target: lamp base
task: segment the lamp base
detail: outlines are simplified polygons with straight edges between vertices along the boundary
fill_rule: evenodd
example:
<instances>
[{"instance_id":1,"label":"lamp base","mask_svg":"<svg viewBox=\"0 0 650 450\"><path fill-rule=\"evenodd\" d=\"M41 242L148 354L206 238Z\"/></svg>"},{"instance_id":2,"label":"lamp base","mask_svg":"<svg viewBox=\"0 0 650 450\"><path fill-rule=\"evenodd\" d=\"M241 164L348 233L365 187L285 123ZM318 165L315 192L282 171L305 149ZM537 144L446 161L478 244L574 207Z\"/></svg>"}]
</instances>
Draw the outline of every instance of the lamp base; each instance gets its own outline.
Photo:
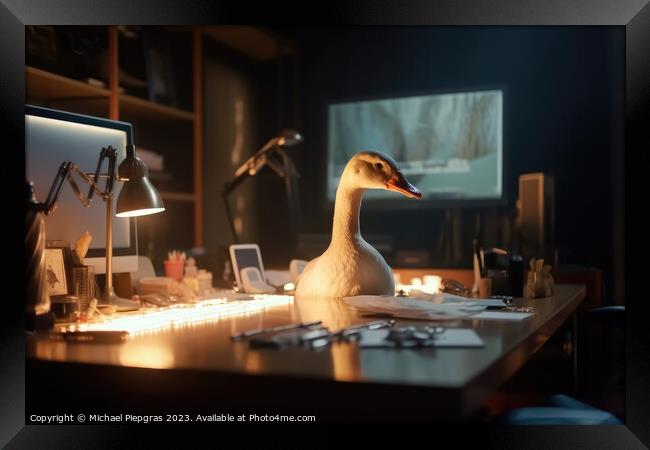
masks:
<instances>
[{"instance_id":1,"label":"lamp base","mask_svg":"<svg viewBox=\"0 0 650 450\"><path fill-rule=\"evenodd\" d=\"M134 311L139 310L141 306L138 302L117 296L112 287L105 291L102 297L102 304L109 304L115 306L118 312L130 311Z\"/></svg>"}]
</instances>

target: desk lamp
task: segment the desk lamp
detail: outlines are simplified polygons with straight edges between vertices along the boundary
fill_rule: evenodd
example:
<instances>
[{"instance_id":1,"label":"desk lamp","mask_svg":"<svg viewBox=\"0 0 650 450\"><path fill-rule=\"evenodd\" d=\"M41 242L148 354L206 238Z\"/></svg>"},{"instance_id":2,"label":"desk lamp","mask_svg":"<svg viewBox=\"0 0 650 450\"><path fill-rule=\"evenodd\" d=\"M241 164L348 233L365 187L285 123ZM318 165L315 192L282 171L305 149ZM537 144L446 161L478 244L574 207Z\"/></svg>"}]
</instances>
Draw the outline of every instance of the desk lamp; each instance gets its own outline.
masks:
<instances>
[{"instance_id":1,"label":"desk lamp","mask_svg":"<svg viewBox=\"0 0 650 450\"><path fill-rule=\"evenodd\" d=\"M117 200L116 217L133 217L162 212L165 208L159 194L148 178L148 171L142 160L135 155L135 145L126 145L127 154L125 159L120 165L116 173L117 150L110 146L101 149L95 173L87 174L70 161L63 162L60 166L45 203L36 202L30 182L27 186L27 195L28 213L26 247L28 258L28 301L35 301L37 305L44 303L49 304L48 299L43 300L45 282L44 277L44 231L43 215L47 215L54 211L63 183L67 179L73 191L85 207L89 206L95 194L100 195L106 204L106 280L101 303L115 305L119 311L135 310L139 308L139 304L131 300L118 297L114 292L112 280L112 219L114 183L116 179L125 182ZM76 174L90 186L87 196L82 193L73 177ZM104 159L108 159L108 168L106 173L100 174ZM99 178L106 178L106 183L103 191L98 188ZM35 310L37 315L45 309L41 306Z\"/></svg>"},{"instance_id":2,"label":"desk lamp","mask_svg":"<svg viewBox=\"0 0 650 450\"><path fill-rule=\"evenodd\" d=\"M239 241L227 198L246 178L255 176L265 165L270 166L285 182L290 212L290 222L293 228L297 228L299 207L296 180L300 175L285 151L283 147L290 147L302 142L303 138L297 131L290 129L285 129L277 136L272 138L259 150L238 168L233 179L225 183L222 196L227 216L235 244ZM281 158L281 163L274 158L276 154Z\"/></svg>"}]
</instances>

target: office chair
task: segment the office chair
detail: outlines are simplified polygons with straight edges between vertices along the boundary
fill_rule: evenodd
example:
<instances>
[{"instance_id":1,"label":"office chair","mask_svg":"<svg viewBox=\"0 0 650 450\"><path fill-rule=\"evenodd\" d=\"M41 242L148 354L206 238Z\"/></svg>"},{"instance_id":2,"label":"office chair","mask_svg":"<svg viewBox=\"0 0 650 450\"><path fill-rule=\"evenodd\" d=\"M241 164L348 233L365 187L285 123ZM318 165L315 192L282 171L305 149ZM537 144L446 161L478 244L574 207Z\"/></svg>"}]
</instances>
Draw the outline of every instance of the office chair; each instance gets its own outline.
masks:
<instances>
[{"instance_id":1,"label":"office chair","mask_svg":"<svg viewBox=\"0 0 650 450\"><path fill-rule=\"evenodd\" d=\"M502 419L505 423L512 425L588 425L621 424L624 423L611 413L600 410L592 406L562 394L557 394L549 398L548 402L548 406L540 407L529 407L517 408L507 413Z\"/></svg>"},{"instance_id":2,"label":"office chair","mask_svg":"<svg viewBox=\"0 0 650 450\"><path fill-rule=\"evenodd\" d=\"M580 351L587 354L585 364L581 364L581 371L588 374L581 377L582 394L603 399L612 395L622 395L624 388L624 328L625 306L608 306L592 309L585 313L582 324L585 329L580 335L582 342L586 340L591 344L583 347ZM563 394L557 394L548 398L546 406L515 408L497 420L514 425L542 425L555 424L580 425L623 424L621 420L613 414L590 405Z\"/></svg>"}]
</instances>

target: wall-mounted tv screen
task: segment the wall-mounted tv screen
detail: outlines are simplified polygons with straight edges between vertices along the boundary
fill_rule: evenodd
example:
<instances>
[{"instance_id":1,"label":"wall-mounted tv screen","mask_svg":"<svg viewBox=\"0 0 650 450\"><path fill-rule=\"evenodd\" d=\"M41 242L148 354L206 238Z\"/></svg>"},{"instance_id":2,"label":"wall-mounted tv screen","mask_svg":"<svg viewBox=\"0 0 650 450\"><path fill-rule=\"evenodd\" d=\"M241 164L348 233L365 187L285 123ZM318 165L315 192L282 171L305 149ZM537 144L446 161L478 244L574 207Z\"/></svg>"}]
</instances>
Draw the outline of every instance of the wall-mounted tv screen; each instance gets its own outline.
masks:
<instances>
[{"instance_id":1,"label":"wall-mounted tv screen","mask_svg":"<svg viewBox=\"0 0 650 450\"><path fill-rule=\"evenodd\" d=\"M503 132L503 90L481 90L416 96L333 103L328 104L327 165L327 195L329 200L334 200L340 176L348 160L358 151L375 150L388 154L396 161L408 180L422 191L424 200L498 200L502 198ZM395 192L379 190L371 190L366 193L367 200L401 200Z\"/></svg>"}]
</instances>

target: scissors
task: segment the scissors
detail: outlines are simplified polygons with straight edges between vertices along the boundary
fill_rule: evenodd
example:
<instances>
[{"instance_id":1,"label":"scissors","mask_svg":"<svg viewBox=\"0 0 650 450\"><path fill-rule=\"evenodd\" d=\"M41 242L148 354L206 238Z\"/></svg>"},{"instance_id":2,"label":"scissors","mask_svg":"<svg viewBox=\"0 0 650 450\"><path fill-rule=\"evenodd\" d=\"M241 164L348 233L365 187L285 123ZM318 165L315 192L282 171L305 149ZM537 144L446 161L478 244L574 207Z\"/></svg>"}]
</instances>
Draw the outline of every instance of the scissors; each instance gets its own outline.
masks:
<instances>
[{"instance_id":1,"label":"scissors","mask_svg":"<svg viewBox=\"0 0 650 450\"><path fill-rule=\"evenodd\" d=\"M391 330L385 340L391 341L397 347L402 348L425 347L429 347L433 346L435 336L444 332L446 328L439 326L426 326L417 328L413 326L407 326L394 329Z\"/></svg>"},{"instance_id":2,"label":"scissors","mask_svg":"<svg viewBox=\"0 0 650 450\"><path fill-rule=\"evenodd\" d=\"M349 342L358 340L360 337L362 332L368 330L373 330L392 327L397 322L392 319L386 320L371 322L365 324L348 327L331 333L327 336L308 341L309 348L314 349L325 347L334 342Z\"/></svg>"}]
</instances>

